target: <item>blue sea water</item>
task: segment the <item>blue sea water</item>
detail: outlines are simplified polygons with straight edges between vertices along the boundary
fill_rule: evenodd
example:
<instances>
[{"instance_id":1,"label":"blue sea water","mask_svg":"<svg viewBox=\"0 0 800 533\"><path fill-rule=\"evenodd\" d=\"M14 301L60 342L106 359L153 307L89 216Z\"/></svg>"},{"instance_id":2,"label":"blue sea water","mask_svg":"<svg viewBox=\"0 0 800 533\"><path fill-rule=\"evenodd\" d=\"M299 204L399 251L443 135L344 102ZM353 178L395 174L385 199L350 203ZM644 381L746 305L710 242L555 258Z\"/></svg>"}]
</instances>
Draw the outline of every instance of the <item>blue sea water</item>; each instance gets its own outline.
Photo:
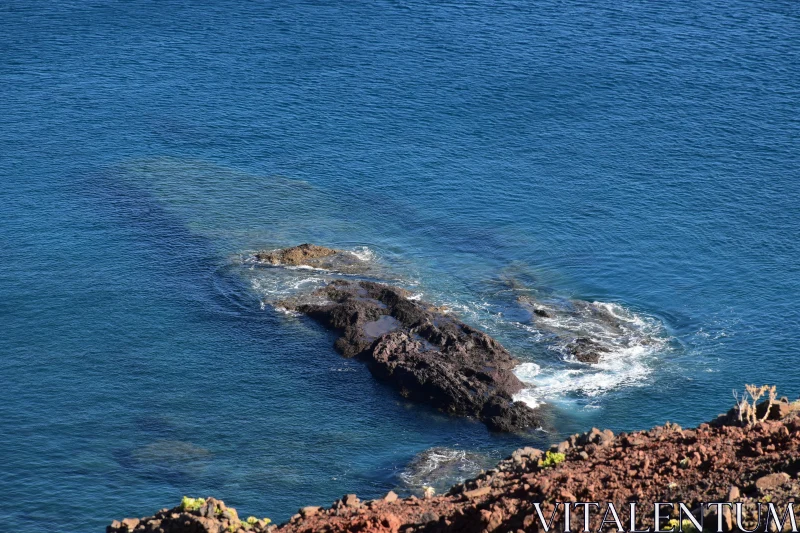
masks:
<instances>
[{"instance_id":1,"label":"blue sea water","mask_svg":"<svg viewBox=\"0 0 800 533\"><path fill-rule=\"evenodd\" d=\"M150 514L187 496L216 495L247 514L285 520L302 505L326 505L347 492L375 498L390 489L416 491L433 447L459 459L451 476L468 475L522 444L545 446L569 433L597 426L630 431L669 421L695 425L728 408L745 383L771 383L793 399L800 393L796 338L800 329L800 4L794 1L626 2L233 2L115 2L8 0L0 3L0 246L0 531L101 531L112 519ZM482 425L407 403L356 363L335 354L332 334L267 304L282 295L325 282L331 273L260 268L248 259L254 250L312 242L356 251L394 282L493 334L524 362L519 374L533 385L523 399L553 406L553 427L524 436L492 435ZM565 360L548 329L519 310L518 297L609 310L635 329L594 369Z\"/></svg>"}]
</instances>

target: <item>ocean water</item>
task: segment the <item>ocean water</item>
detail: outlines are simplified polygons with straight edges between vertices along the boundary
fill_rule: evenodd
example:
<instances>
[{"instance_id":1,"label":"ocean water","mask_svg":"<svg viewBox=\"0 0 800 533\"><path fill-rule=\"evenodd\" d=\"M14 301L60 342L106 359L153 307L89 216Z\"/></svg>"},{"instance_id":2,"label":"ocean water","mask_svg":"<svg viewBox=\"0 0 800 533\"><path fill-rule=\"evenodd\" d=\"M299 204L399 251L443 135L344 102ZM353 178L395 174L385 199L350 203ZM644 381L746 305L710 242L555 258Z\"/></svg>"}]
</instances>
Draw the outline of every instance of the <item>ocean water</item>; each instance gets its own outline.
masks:
<instances>
[{"instance_id":1,"label":"ocean water","mask_svg":"<svg viewBox=\"0 0 800 533\"><path fill-rule=\"evenodd\" d=\"M0 3L0 290L0 530L101 531L112 519L150 514L187 496L216 495L247 514L286 520L302 505L326 505L347 492L376 498L390 489L412 492L427 484L445 485L487 466L523 443L544 447L566 434L599 426L621 432L663 423L698 424L729 408L744 383L771 383L793 399L800 393L797 351L800 287L800 4L792 1L687 3L544 2L111 2L8 0ZM553 409L549 427L524 436L490 434L482 425L409 404L331 348L335 336L304 319L279 312L271 302L330 280L337 273L267 268L252 263L253 251L310 242L354 251L369 262L376 278L401 285L494 335L524 362L517 373L532 385L519 398ZM596 368L566 358L567 343L586 335L607 347Z\"/></svg>"}]
</instances>

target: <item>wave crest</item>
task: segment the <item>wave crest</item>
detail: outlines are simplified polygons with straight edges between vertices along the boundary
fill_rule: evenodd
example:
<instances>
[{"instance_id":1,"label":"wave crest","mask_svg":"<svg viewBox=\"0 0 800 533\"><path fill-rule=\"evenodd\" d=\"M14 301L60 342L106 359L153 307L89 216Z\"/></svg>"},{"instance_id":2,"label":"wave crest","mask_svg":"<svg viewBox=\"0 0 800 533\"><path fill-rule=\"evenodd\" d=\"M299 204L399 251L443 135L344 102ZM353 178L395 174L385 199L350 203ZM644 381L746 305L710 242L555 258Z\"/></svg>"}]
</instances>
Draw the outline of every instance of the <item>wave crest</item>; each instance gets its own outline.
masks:
<instances>
[{"instance_id":1,"label":"wave crest","mask_svg":"<svg viewBox=\"0 0 800 533\"><path fill-rule=\"evenodd\" d=\"M536 365L535 371L525 363L514 370L519 379L534 386L519 393L514 398L534 406L548 400L576 397L593 398L623 387L643 385L652 371L656 356L669 342L662 323L653 317L633 311L617 303L579 300L560 300L538 301L523 297L519 304L530 311L530 318L526 326L535 332L562 360L562 364L544 369ZM596 362L589 364L580 360L582 353L577 351L576 344L583 350L593 350Z\"/></svg>"}]
</instances>

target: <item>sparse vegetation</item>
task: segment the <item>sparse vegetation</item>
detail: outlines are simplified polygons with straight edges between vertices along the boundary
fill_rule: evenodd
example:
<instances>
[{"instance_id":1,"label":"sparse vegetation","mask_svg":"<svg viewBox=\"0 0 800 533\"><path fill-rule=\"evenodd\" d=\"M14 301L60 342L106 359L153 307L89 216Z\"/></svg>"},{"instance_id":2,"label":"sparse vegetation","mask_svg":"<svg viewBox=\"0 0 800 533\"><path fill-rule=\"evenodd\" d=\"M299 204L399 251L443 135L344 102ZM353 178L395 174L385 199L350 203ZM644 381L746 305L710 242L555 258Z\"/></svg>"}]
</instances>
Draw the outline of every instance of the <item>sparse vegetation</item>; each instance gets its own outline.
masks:
<instances>
[{"instance_id":1,"label":"sparse vegetation","mask_svg":"<svg viewBox=\"0 0 800 533\"><path fill-rule=\"evenodd\" d=\"M200 509L205 503L205 498L190 498L185 495L182 499L180 506L180 509L184 511L196 511Z\"/></svg>"},{"instance_id":2,"label":"sparse vegetation","mask_svg":"<svg viewBox=\"0 0 800 533\"><path fill-rule=\"evenodd\" d=\"M230 524L226 528L229 533L234 533L240 529L249 530L264 528L272 521L268 518L259 519L254 516L249 516L245 521L241 521L235 508L229 507L224 510L217 506L214 511L215 515L219 516L230 521ZM183 511L198 511L208 502L203 498L192 498L184 496L181 501L179 508Z\"/></svg>"},{"instance_id":3,"label":"sparse vegetation","mask_svg":"<svg viewBox=\"0 0 800 533\"><path fill-rule=\"evenodd\" d=\"M766 420L769 415L776 398L776 386L772 386L764 385L758 388L754 385L746 384L745 390L740 399L736 390L733 394L736 403L736 407L738 414L739 421L743 426L751 427ZM760 419L757 416L756 409L758 401L767 393L767 405L764 413Z\"/></svg>"},{"instance_id":4,"label":"sparse vegetation","mask_svg":"<svg viewBox=\"0 0 800 533\"><path fill-rule=\"evenodd\" d=\"M253 529L257 526L263 527L272 522L269 518L264 518L260 520L254 516L249 516L246 520L237 524L233 524L231 531L235 531L236 529L241 528L247 531Z\"/></svg>"},{"instance_id":5,"label":"sparse vegetation","mask_svg":"<svg viewBox=\"0 0 800 533\"><path fill-rule=\"evenodd\" d=\"M682 533L700 533L693 523L688 519L683 520L681 524L678 519L671 519L667 524L665 530L667 531L671 530L673 533L678 533L682 531Z\"/></svg>"},{"instance_id":6,"label":"sparse vegetation","mask_svg":"<svg viewBox=\"0 0 800 533\"><path fill-rule=\"evenodd\" d=\"M565 453L547 451L544 458L538 461L538 466L542 468L552 467L566 460Z\"/></svg>"}]
</instances>

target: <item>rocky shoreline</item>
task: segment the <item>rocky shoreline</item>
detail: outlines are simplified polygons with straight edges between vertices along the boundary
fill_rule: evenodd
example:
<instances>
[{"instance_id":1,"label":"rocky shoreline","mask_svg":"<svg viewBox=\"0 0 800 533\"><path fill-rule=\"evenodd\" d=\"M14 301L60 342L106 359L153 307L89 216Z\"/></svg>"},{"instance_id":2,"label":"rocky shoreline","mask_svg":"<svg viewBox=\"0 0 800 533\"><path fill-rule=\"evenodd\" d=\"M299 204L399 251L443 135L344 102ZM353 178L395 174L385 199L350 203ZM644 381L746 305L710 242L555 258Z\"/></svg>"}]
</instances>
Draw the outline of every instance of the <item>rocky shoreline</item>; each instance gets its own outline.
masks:
<instances>
[{"instance_id":1,"label":"rocky shoreline","mask_svg":"<svg viewBox=\"0 0 800 533\"><path fill-rule=\"evenodd\" d=\"M546 521L556 509L556 531L563 531L563 518L557 513L568 502L612 502L620 511L620 519L628 529L631 519L627 512L629 502L636 502L642 512L632 518L637 530L654 526L652 509L655 502L682 502L708 530L738 531L743 529L764 531L767 509L758 515L758 505L774 504L781 514L800 492L800 403L783 400L765 403L754 409L751 419L741 417L742 405L695 429L684 429L669 423L649 430L617 434L595 429L569 438L546 451L523 447L493 468L439 496L428 493L424 498L399 498L392 492L377 500L363 502L355 495L346 495L328 508L304 507L284 525L276 526L263 519L240 520L235 512L214 498L198 501L193 509L183 506L163 510L151 517L113 522L106 533L242 533L247 531L278 533L344 532L385 533L444 532L545 532L533 503L539 503ZM715 509L702 506L703 502L741 502L741 517L725 505L717 515ZM677 524L678 507L665 509L664 529ZM583 529L584 510L571 511L572 531ZM604 516L599 511L589 515L590 529L596 532ZM692 524L684 521L684 531L692 531ZM603 531L616 531L608 524Z\"/></svg>"}]
</instances>

